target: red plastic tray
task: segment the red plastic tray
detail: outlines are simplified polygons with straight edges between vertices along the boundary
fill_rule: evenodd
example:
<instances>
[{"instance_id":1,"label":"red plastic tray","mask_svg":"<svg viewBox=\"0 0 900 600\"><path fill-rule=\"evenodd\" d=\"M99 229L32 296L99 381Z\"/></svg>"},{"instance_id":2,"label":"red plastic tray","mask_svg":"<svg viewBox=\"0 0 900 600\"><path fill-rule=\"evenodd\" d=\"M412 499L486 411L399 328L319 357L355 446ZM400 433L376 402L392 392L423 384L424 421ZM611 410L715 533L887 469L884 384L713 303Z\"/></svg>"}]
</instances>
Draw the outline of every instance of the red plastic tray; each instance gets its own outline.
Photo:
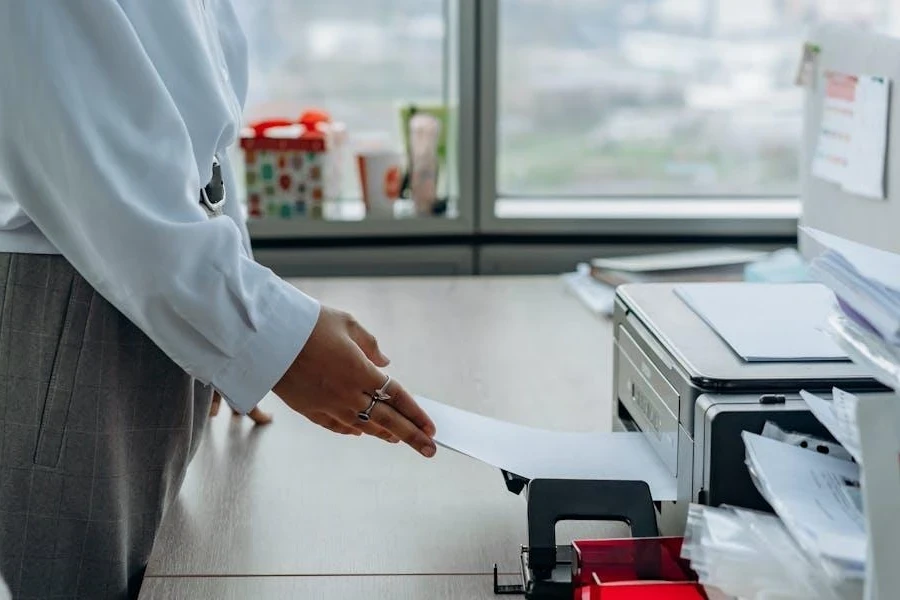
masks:
<instances>
[{"instance_id":1,"label":"red plastic tray","mask_svg":"<svg viewBox=\"0 0 900 600\"><path fill-rule=\"evenodd\" d=\"M575 600L635 600L640 599L669 600L701 600L707 598L688 562L680 557L683 537L659 537L577 541L573 543L575 554L575 565L573 580L577 589Z\"/></svg>"}]
</instances>

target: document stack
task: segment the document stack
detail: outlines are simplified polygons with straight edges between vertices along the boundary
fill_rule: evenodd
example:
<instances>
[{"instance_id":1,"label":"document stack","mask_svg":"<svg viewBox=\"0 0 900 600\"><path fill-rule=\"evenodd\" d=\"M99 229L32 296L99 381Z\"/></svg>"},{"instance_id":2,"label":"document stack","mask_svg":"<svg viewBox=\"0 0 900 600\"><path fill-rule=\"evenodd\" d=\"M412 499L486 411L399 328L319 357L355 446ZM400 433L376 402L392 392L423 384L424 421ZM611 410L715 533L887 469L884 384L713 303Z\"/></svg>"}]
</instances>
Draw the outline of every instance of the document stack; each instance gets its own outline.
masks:
<instances>
[{"instance_id":1,"label":"document stack","mask_svg":"<svg viewBox=\"0 0 900 600\"><path fill-rule=\"evenodd\" d=\"M897 599L900 581L897 557L900 553L900 521L897 517L900 495L900 397L891 392L850 394L836 387L830 397L801 392L810 409L840 444L815 443L801 444L786 434L773 435L770 427L760 436L745 431L746 462L751 478L777 515L763 515L737 509L691 507L685 553L703 582L743 598ZM900 257L808 228L804 232L813 251L810 274L833 291L837 302L821 326L851 360L863 366L889 388L900 390Z\"/></svg>"},{"instance_id":2,"label":"document stack","mask_svg":"<svg viewBox=\"0 0 900 600\"><path fill-rule=\"evenodd\" d=\"M590 273L595 279L612 287L629 283L717 281L742 281L746 265L769 258L769 253L725 247L715 248L645 255L593 259L590 264Z\"/></svg>"},{"instance_id":3,"label":"document stack","mask_svg":"<svg viewBox=\"0 0 900 600\"><path fill-rule=\"evenodd\" d=\"M757 488L774 509L798 545L821 567L835 587L846 581L861 581L865 575L866 551L866 534L860 490L860 467L854 462L821 454L815 451L745 432L743 436L747 455L747 464Z\"/></svg>"},{"instance_id":4,"label":"document stack","mask_svg":"<svg viewBox=\"0 0 900 600\"><path fill-rule=\"evenodd\" d=\"M865 598L895 598L900 586L900 572L896 558L900 550L900 522L895 515L900 502L900 399L896 394L867 394L858 398L835 389L830 402L811 394L803 394L812 411L854 457L859 467L859 495L848 492L847 497L861 498L859 510L865 542ZM869 369L882 383L896 391L900 389L900 256L812 229L802 229L815 257L810 266L811 276L834 290L838 305L828 319L827 330L851 359ZM855 561L862 552L858 535L854 533L854 541L845 546L844 551L852 549ZM845 492L852 477L843 477ZM850 516L853 510L846 507L844 516Z\"/></svg>"},{"instance_id":5,"label":"document stack","mask_svg":"<svg viewBox=\"0 0 900 600\"><path fill-rule=\"evenodd\" d=\"M757 600L776 598L846 600L863 598L867 566L867 531L861 491L861 469L848 453L823 454L820 444L798 444L796 438L767 427L763 436L744 432L748 469L756 486L775 511L776 515L729 507L716 508L694 505L690 508L683 557L689 559L701 582L735 597ZM838 423L841 417L830 411L832 402L810 396L813 402L819 400L827 405L829 422ZM844 431L845 436L852 438L854 434ZM847 394L847 405L853 402Z\"/></svg>"},{"instance_id":6,"label":"document stack","mask_svg":"<svg viewBox=\"0 0 900 600\"><path fill-rule=\"evenodd\" d=\"M900 388L900 255L879 250L813 229L803 228L804 233L818 256L811 262L810 271L813 277L833 290L838 300L838 307L829 319L831 332L855 361L873 367L876 376L892 388Z\"/></svg>"},{"instance_id":7,"label":"document stack","mask_svg":"<svg viewBox=\"0 0 900 600\"><path fill-rule=\"evenodd\" d=\"M609 258L597 258L588 263L580 263L574 272L562 275L562 280L566 289L575 296L593 313L602 316L612 317L617 286L632 283L675 282L742 281L746 267L764 262L771 256L764 252L725 247L716 248Z\"/></svg>"}]
</instances>

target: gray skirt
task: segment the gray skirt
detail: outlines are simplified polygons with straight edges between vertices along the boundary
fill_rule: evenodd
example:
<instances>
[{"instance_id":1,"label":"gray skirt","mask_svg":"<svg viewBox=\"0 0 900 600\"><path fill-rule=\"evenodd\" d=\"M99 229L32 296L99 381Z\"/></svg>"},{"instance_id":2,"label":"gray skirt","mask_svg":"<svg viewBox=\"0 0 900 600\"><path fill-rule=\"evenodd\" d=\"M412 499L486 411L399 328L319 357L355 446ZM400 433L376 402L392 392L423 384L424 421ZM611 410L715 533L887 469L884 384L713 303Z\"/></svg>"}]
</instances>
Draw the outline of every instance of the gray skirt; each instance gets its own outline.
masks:
<instances>
[{"instance_id":1,"label":"gray skirt","mask_svg":"<svg viewBox=\"0 0 900 600\"><path fill-rule=\"evenodd\" d=\"M151 340L91 287L62 256L0 254L0 572L15 598L119 599L136 597L162 515L176 496L208 415L211 393L171 361Z\"/></svg>"}]
</instances>

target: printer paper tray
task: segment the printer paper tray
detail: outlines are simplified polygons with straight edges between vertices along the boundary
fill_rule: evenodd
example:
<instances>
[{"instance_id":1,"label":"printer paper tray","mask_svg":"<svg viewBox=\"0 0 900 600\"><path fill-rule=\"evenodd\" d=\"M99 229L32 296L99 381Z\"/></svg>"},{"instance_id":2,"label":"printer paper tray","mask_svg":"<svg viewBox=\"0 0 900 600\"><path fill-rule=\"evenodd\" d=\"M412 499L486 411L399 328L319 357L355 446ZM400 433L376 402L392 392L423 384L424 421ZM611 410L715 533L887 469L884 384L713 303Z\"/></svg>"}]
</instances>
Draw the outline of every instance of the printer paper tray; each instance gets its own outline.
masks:
<instances>
[{"instance_id":1,"label":"printer paper tray","mask_svg":"<svg viewBox=\"0 0 900 600\"><path fill-rule=\"evenodd\" d=\"M675 501L677 496L676 480L647 441L643 433L613 432L568 433L543 430L509 423L469 412L418 396L416 401L431 417L437 428L436 441L442 446L528 479L569 479L643 481L648 484L654 501Z\"/></svg>"}]
</instances>

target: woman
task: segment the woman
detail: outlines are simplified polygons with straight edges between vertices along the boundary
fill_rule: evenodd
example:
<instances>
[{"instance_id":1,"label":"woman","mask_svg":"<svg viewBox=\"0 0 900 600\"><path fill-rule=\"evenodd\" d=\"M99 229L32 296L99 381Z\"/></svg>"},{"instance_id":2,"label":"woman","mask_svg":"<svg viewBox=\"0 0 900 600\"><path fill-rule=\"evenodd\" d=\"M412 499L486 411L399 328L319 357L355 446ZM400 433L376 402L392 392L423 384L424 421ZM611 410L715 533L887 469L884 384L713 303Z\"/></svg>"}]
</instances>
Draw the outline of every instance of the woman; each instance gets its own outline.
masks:
<instances>
[{"instance_id":1,"label":"woman","mask_svg":"<svg viewBox=\"0 0 900 600\"><path fill-rule=\"evenodd\" d=\"M249 412L270 389L311 421L343 435L369 434L394 442L402 440L428 458L434 454L434 425L403 388L379 371L389 363L372 336L349 316L322 306L253 261L238 205L221 192L234 187L225 149L236 140L247 85L246 47L229 0L0 0L0 436L0 572L16 597L134 598L164 509L177 492L210 407L213 388L241 413Z\"/></svg>"}]
</instances>

